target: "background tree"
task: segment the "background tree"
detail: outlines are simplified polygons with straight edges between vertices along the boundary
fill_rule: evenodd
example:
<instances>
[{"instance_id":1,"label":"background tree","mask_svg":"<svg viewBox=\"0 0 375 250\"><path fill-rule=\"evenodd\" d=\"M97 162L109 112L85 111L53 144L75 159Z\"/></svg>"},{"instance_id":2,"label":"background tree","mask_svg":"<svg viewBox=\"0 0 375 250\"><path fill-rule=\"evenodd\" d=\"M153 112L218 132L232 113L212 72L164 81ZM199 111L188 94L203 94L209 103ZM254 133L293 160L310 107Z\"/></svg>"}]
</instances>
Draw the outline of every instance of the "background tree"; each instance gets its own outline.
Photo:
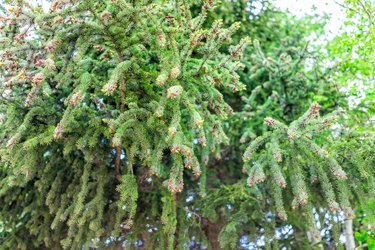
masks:
<instances>
[{"instance_id":1,"label":"background tree","mask_svg":"<svg viewBox=\"0 0 375 250\"><path fill-rule=\"evenodd\" d=\"M340 88L347 93L348 105L347 109L349 114L341 131L340 141L333 150L340 156L340 164L352 166L351 165L360 163L372 166L372 173L362 172L357 176L359 181L355 186L361 185L373 192L375 190L373 181L369 183L365 182L361 183L361 177L368 176L368 178L373 178L374 154L372 149L375 141L374 132L374 101L375 97L374 80L374 58L372 57L375 39L374 34L374 3L371 1L344 1L341 6L346 15L345 24L342 28L340 34L328 44L327 49L330 56L326 59L335 62L338 66L338 74L335 74L335 80L340 83ZM346 221L348 228L354 230L360 246L371 248L374 244L373 237L373 229L375 218L373 206L374 202L374 194L372 193L367 201L358 204L358 215L354 221ZM354 245L354 238L349 244ZM352 231L347 234L353 234Z\"/></svg>"}]
</instances>

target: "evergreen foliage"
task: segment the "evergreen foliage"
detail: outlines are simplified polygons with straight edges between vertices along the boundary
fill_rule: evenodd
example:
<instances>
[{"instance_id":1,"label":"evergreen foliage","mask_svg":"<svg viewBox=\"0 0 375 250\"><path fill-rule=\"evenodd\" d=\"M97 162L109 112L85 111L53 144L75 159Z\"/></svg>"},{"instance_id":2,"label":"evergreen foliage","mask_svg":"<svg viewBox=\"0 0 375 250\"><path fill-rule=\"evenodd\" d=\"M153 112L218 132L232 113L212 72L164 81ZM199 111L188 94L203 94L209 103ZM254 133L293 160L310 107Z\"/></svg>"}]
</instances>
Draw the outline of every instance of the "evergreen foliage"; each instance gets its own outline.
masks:
<instances>
[{"instance_id":1,"label":"evergreen foliage","mask_svg":"<svg viewBox=\"0 0 375 250\"><path fill-rule=\"evenodd\" d=\"M0 244L3 249L202 249L237 249L263 240L266 248L313 248L325 241L339 242L340 227L339 218L352 219L358 212L367 214L372 225L373 212L367 199L374 195L374 134L370 125L364 130L352 129L353 121L339 106L348 107L346 99L338 90L332 74L336 67L328 68L306 40L307 35L323 32L311 16L300 20L273 9L269 1L164 0L46 1L48 11L29 0L0 2L0 47L1 81L0 116ZM322 238L316 220L328 231ZM280 234L286 228L293 228L293 235L289 232ZM257 14L254 5L262 5Z\"/></svg>"},{"instance_id":2,"label":"evergreen foliage","mask_svg":"<svg viewBox=\"0 0 375 250\"><path fill-rule=\"evenodd\" d=\"M309 199L308 190L311 190L306 186L307 179L311 183L319 182L331 212L339 210L339 205L336 201L336 196L339 197L341 207L345 212L345 216L350 218L354 215L349 202L347 187L344 184L343 180L347 180L347 175L334 157L316 143L313 137L320 132L332 126L332 124L337 118L339 111L324 117L319 117L319 112L320 106L315 102L306 113L288 126L280 122L269 117L265 119L265 124L274 130L254 139L244 153L245 171L249 174L248 183L249 187L266 180L270 190L274 192L273 197L279 217L283 219L287 218L283 204L282 193L282 189L287 187L287 183L285 178L283 172L289 172L289 180L294 197L292 204L293 207L303 206L307 205ZM250 162L259 147L267 142L265 149L260 152L255 162ZM332 186L337 186L337 196ZM366 171L372 171L369 167Z\"/></svg>"}]
</instances>

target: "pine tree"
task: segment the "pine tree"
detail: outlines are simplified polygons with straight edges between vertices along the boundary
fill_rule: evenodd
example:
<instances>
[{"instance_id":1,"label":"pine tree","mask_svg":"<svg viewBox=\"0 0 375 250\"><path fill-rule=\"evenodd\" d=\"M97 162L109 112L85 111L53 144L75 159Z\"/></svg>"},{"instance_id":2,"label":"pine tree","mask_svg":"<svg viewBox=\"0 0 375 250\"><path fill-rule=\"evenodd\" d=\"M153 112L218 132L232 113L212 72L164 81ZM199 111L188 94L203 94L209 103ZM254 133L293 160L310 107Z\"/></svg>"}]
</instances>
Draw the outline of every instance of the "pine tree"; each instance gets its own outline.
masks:
<instances>
[{"instance_id":1,"label":"pine tree","mask_svg":"<svg viewBox=\"0 0 375 250\"><path fill-rule=\"evenodd\" d=\"M330 78L332 69L323 67L318 58L311 69L305 66L307 61L318 57L305 40L309 33L320 31L310 18L298 20L276 10L266 1L166 0L44 1L49 8L45 9L31 1L22 0L0 3L0 61L1 67L0 130L0 244L5 249L188 249L192 248L233 249L264 239L266 248L293 247L307 249L320 240L316 221L318 216L322 226L327 229L326 242L339 241L340 209L351 219L360 207L367 214L372 213L365 200L373 194L374 176L373 138L370 133L358 133L341 124L343 111L336 108L347 105ZM283 233L281 238L276 234L287 228L295 233ZM322 107L315 103L303 114L309 103L318 100ZM256 2L262 6L256 15ZM306 233L314 239L304 240Z\"/></svg>"},{"instance_id":2,"label":"pine tree","mask_svg":"<svg viewBox=\"0 0 375 250\"><path fill-rule=\"evenodd\" d=\"M348 191L343 181L348 178L345 172L334 157L323 148L317 144L313 137L322 131L332 126L341 111L323 117L319 117L319 111L320 107L317 103L313 103L305 114L288 126L280 122L269 117L265 119L265 124L271 128L273 132L269 132L253 140L244 153L245 171L249 174L248 185L251 186L265 181L267 175L267 181L271 186L269 188L274 191L273 197L279 217L283 219L287 218L283 205L282 196L282 189L288 187L283 172L289 171L290 184L294 197L292 204L295 207L307 205L309 198L306 180L310 180L311 183L319 182L325 196L328 206L331 211L336 211L340 208L335 196L339 197L341 207L344 211L347 218L352 218L354 215L349 202ZM262 146L265 142L268 142L264 150L260 153L255 162L250 161L256 153L258 148ZM338 194L335 194L333 186L337 186L337 190ZM306 165L314 163L314 166ZM285 155L283 158L283 151Z\"/></svg>"},{"instance_id":3,"label":"pine tree","mask_svg":"<svg viewBox=\"0 0 375 250\"><path fill-rule=\"evenodd\" d=\"M219 19L208 28L203 27L207 14L215 5L215 1L202 1L199 15L191 16L189 3L185 1L106 1L101 3L92 1L54 1L46 13L30 3L22 1L9 8L7 15L3 17L2 64L6 82L3 88L5 97L1 107L5 115L1 130L3 144L7 146L1 150L2 168L2 215L5 230L11 235L6 239L5 246L24 249L30 246L39 247L88 248L107 245L116 245L124 241L124 235L132 241L136 235L126 233L132 226L140 199L147 198L147 189L154 190L156 197L164 193L162 215L159 222L165 225L163 229L168 248L173 248L176 228L176 197L168 193L180 193L184 187L184 167L189 178L199 178L204 167L197 157L202 150L211 151L220 150L220 144L228 142L222 128L222 120L233 111L223 100L220 88L238 91L244 89L236 72L243 67L239 61L248 39L244 38L236 45L230 47L227 54L219 53L220 45L231 42L231 35L240 27L238 22L225 29ZM23 241L29 233L37 238L31 242ZM149 183L141 185L148 175L156 175L158 179L147 179ZM146 192L146 198L138 192ZM36 218L43 218L43 224ZM23 227L14 227L20 223Z\"/></svg>"}]
</instances>

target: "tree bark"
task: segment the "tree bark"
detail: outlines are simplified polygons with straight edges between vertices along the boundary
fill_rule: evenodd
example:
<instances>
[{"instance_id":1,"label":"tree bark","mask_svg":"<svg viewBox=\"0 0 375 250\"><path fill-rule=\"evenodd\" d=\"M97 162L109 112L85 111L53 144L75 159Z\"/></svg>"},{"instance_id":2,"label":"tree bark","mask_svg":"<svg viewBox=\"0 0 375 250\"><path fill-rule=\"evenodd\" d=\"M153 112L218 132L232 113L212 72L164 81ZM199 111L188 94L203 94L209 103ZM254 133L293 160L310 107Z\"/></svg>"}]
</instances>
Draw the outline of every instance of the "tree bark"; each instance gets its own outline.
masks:
<instances>
[{"instance_id":1,"label":"tree bark","mask_svg":"<svg viewBox=\"0 0 375 250\"><path fill-rule=\"evenodd\" d=\"M308 230L310 231L307 231L307 236L308 240L311 244L315 246L319 249L323 249L323 248L322 244L318 244L321 242L321 236L316 234L316 230L312 229Z\"/></svg>"},{"instance_id":2,"label":"tree bark","mask_svg":"<svg viewBox=\"0 0 375 250\"><path fill-rule=\"evenodd\" d=\"M346 250L351 250L355 249L355 243L353 229L353 221L352 219L348 219L346 220L345 221L344 228L345 240L346 238L345 244Z\"/></svg>"},{"instance_id":3,"label":"tree bark","mask_svg":"<svg viewBox=\"0 0 375 250\"><path fill-rule=\"evenodd\" d=\"M218 239L218 237L223 225L220 222L216 223L211 222L207 219L203 222L202 229L205 233L209 242L210 246L212 250L219 250L221 249L220 246Z\"/></svg>"},{"instance_id":4,"label":"tree bark","mask_svg":"<svg viewBox=\"0 0 375 250\"><path fill-rule=\"evenodd\" d=\"M115 164L115 175L117 180L121 182L121 175L122 177L121 168L121 151L122 151L120 147L116 147Z\"/></svg>"}]
</instances>

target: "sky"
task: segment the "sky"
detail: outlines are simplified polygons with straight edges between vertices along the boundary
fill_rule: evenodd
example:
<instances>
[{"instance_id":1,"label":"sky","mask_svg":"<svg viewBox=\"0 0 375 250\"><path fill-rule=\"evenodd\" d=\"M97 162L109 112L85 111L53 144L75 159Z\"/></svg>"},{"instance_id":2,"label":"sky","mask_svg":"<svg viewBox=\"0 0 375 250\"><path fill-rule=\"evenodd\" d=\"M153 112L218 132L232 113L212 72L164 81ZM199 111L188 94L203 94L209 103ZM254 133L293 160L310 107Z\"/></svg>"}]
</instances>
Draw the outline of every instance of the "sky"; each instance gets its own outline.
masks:
<instances>
[{"instance_id":1,"label":"sky","mask_svg":"<svg viewBox=\"0 0 375 250\"><path fill-rule=\"evenodd\" d=\"M324 11L338 15L341 15L340 7L338 5L334 0L274 0L275 4L279 7L283 9L288 9L294 14L298 16L302 16L303 14L307 14L311 13L311 10L314 5L319 12L324 12ZM340 3L343 1L338 1L336 2Z\"/></svg>"},{"instance_id":2,"label":"sky","mask_svg":"<svg viewBox=\"0 0 375 250\"><path fill-rule=\"evenodd\" d=\"M344 0L336 0L338 1L332 0L274 0L274 4L281 9L285 10L289 10L290 12L298 17L302 17L303 15L310 14L314 14L316 13L321 14L325 13L329 15L329 19L326 26L326 30L328 35L328 38L332 38L340 33L340 28L342 25L345 17L345 13L341 10L343 9L336 3L342 3Z\"/></svg>"}]
</instances>

